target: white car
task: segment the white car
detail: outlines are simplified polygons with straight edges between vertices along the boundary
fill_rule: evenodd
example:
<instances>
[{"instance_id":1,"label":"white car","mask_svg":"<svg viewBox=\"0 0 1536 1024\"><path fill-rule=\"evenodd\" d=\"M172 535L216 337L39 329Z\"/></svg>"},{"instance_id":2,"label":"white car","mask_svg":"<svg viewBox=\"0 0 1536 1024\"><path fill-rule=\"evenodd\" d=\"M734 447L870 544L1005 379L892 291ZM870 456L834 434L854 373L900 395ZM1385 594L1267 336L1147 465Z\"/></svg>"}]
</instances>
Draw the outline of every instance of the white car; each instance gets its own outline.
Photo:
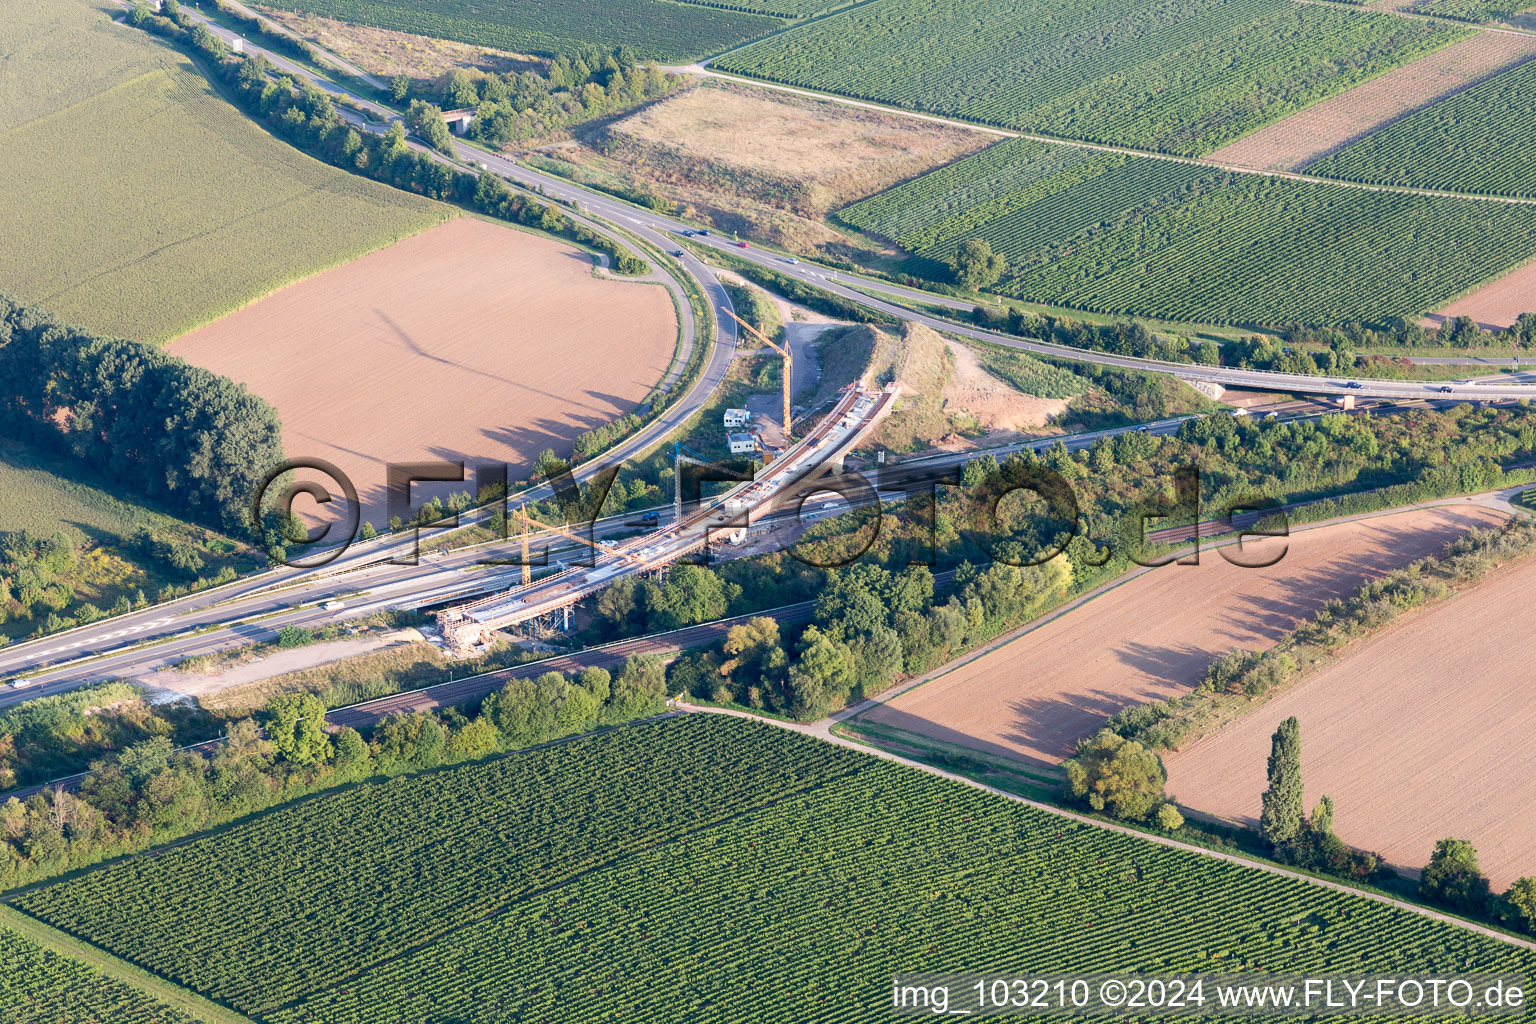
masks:
<instances>
[{"instance_id":1,"label":"white car","mask_svg":"<svg viewBox=\"0 0 1536 1024\"><path fill-rule=\"evenodd\" d=\"M333 611L345 608L345 603L338 600L327 601L322 605L322 609L328 611Z\"/></svg>"}]
</instances>

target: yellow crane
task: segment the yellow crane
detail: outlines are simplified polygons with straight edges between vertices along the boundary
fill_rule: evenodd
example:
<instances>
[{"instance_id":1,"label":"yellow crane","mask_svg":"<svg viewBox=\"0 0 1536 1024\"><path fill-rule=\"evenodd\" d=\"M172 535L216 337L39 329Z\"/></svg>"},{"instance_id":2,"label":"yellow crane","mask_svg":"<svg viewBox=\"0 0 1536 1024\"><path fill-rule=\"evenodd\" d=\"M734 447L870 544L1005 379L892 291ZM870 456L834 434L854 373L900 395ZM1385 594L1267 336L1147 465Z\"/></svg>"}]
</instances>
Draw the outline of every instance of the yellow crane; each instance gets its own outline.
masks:
<instances>
[{"instance_id":1,"label":"yellow crane","mask_svg":"<svg viewBox=\"0 0 1536 1024\"><path fill-rule=\"evenodd\" d=\"M783 357L782 378L782 392L783 414L782 425L785 442L791 441L791 394L793 370L793 355L787 344L782 347L774 342L753 326L745 321L728 308L721 306L721 310L765 344Z\"/></svg>"},{"instance_id":2,"label":"yellow crane","mask_svg":"<svg viewBox=\"0 0 1536 1024\"><path fill-rule=\"evenodd\" d=\"M582 545L589 544L588 538L583 537L563 527L555 526L540 522L527 515L524 506L520 504L514 513L515 518L521 523L521 537L520 535L523 586L528 586L531 582L531 571L529 543L530 528L534 527L551 532ZM603 553L607 554L621 561L644 567L647 563L642 559L624 552L612 549L603 549Z\"/></svg>"}]
</instances>

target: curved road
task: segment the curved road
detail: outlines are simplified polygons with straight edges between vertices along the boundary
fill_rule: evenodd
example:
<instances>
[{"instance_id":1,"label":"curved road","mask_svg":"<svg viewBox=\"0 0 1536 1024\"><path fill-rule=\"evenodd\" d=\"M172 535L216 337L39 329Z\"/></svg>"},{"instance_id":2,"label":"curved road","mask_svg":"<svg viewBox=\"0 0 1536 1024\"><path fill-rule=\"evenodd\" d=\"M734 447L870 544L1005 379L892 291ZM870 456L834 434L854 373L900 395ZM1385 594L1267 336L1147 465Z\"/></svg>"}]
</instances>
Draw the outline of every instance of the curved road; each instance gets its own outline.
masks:
<instances>
[{"instance_id":1,"label":"curved road","mask_svg":"<svg viewBox=\"0 0 1536 1024\"><path fill-rule=\"evenodd\" d=\"M227 586L0 651L0 676L176 637L190 629L218 629L223 641L269 635L281 624L335 620L335 616L316 609L296 609L294 604L328 600L361 587L408 586L412 598L484 590L488 576L445 578L447 564L378 570L361 579L335 575L339 570L363 568L386 560L414 541L398 536L357 545L341 560L318 573L296 568L270 571ZM970 304L893 284L855 277L753 248L742 248L714 235L694 237L691 242L725 252L902 320L921 323L934 329L1052 357L1265 390L1397 399L1488 400L1536 397L1536 385L1361 380L1356 388L1344 379L1163 362L1078 349L990 331L929 315L903 301L966 310ZM664 251L675 251L675 237L692 227L463 144L456 144L459 160L481 165L530 190L578 206L567 215L610 238L620 237L597 216ZM736 351L735 323L714 316L714 309L730 302L713 269L684 249L679 268L695 278L711 307L716 342L698 383L654 421L601 458L574 470L579 481L605 467L643 453L693 416L719 383ZM63 669L46 674L48 685L0 695L0 705L80 683L80 677L128 667L129 656L119 654L76 671ZM685 344L695 343L695 327L684 289L662 257L646 254L683 309ZM334 94L340 89L297 64L246 43L247 52L259 52L288 73L304 76ZM174 640L159 656L181 658L209 647L211 634ZM385 123L396 115L380 105L357 101ZM523 493L525 501L547 496L550 488L545 484ZM235 35L213 24L208 27L227 40ZM474 521L488 512L467 513L462 521ZM343 107L347 117L361 124L361 116ZM273 589L294 584L298 591Z\"/></svg>"}]
</instances>

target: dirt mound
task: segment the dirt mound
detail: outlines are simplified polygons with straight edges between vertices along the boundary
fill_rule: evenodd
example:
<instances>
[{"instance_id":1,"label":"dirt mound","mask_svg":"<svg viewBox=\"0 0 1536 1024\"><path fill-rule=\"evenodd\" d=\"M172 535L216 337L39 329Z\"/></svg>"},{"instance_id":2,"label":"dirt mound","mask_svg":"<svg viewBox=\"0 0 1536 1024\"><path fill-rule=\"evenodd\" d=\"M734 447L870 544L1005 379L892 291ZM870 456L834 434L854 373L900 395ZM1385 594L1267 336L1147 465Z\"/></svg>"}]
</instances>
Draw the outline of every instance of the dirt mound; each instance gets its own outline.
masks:
<instances>
[{"instance_id":1,"label":"dirt mound","mask_svg":"<svg viewBox=\"0 0 1536 1024\"><path fill-rule=\"evenodd\" d=\"M981 365L972 349L951 340L947 345L954 367L952 379L943 392L944 409L952 421L973 420L979 430L992 434L1017 434L1044 426L1067 410L1070 399L1036 397L1019 392L987 372Z\"/></svg>"}]
</instances>

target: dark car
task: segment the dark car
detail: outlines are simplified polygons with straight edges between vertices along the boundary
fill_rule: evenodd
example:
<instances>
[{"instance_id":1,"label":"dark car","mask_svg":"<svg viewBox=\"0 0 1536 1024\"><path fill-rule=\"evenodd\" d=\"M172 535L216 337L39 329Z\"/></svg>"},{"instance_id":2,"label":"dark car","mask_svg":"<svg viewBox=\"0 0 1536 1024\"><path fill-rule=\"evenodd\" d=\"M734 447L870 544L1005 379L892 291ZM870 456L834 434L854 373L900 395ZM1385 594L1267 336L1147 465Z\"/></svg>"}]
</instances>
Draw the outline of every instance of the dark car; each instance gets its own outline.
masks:
<instances>
[{"instance_id":1,"label":"dark car","mask_svg":"<svg viewBox=\"0 0 1536 1024\"><path fill-rule=\"evenodd\" d=\"M709 236L711 232L707 229L699 229L697 234L701 236Z\"/></svg>"},{"instance_id":2,"label":"dark car","mask_svg":"<svg viewBox=\"0 0 1536 1024\"><path fill-rule=\"evenodd\" d=\"M1350 381L1345 383L1344 387L1351 389L1362 389L1364 385L1357 381Z\"/></svg>"},{"instance_id":3,"label":"dark car","mask_svg":"<svg viewBox=\"0 0 1536 1024\"><path fill-rule=\"evenodd\" d=\"M1453 393L1454 389L1448 385L1443 385L1438 388L1439 393Z\"/></svg>"},{"instance_id":4,"label":"dark car","mask_svg":"<svg viewBox=\"0 0 1536 1024\"><path fill-rule=\"evenodd\" d=\"M680 258L684 256L684 251L680 249L670 251L670 255L677 258Z\"/></svg>"}]
</instances>

